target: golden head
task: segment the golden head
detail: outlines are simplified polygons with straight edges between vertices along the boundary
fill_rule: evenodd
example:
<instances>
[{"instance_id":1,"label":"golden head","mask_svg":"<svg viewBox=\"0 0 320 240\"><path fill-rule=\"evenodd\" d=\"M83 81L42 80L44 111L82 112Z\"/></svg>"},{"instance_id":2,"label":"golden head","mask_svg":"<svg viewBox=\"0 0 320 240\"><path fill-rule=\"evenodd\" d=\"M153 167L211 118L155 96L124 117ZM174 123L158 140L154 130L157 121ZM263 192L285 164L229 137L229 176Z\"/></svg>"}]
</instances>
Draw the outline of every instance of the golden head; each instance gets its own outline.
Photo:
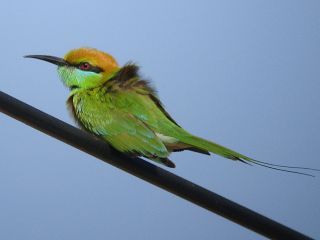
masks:
<instances>
[{"instance_id":1,"label":"golden head","mask_svg":"<svg viewBox=\"0 0 320 240\"><path fill-rule=\"evenodd\" d=\"M114 72L119 69L119 67L116 61L111 55L93 48L79 48L70 51L65 55L64 60L67 62L71 65L77 66L81 66L81 64L87 63L93 67L95 67L100 68L105 75L109 75L109 74ZM84 70L90 66L83 66Z\"/></svg>"},{"instance_id":2,"label":"golden head","mask_svg":"<svg viewBox=\"0 0 320 240\"><path fill-rule=\"evenodd\" d=\"M110 79L120 68L117 63L115 59L110 55L96 49L90 48L78 48L71 51L67 53L63 59L61 58L45 55L31 55L25 56L46 61L58 65L58 72L61 79L65 85L72 89L86 89L99 86Z\"/></svg>"}]
</instances>

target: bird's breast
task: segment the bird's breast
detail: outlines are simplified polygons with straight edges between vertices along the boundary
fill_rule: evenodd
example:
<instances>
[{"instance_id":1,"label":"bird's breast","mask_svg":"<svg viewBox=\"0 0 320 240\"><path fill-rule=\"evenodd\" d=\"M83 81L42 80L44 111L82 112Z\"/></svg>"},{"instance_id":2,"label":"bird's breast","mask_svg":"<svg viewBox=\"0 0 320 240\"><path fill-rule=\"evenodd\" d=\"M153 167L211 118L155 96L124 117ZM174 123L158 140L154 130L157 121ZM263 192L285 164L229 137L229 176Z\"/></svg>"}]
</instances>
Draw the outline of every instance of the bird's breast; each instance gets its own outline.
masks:
<instances>
[{"instance_id":1,"label":"bird's breast","mask_svg":"<svg viewBox=\"0 0 320 240\"><path fill-rule=\"evenodd\" d=\"M109 96L98 91L81 91L83 92L76 93L69 97L68 102L67 100L67 105L72 117L74 118L77 124L86 129L93 132L97 129L111 121L111 112L113 108L111 102L112 102Z\"/></svg>"}]
</instances>

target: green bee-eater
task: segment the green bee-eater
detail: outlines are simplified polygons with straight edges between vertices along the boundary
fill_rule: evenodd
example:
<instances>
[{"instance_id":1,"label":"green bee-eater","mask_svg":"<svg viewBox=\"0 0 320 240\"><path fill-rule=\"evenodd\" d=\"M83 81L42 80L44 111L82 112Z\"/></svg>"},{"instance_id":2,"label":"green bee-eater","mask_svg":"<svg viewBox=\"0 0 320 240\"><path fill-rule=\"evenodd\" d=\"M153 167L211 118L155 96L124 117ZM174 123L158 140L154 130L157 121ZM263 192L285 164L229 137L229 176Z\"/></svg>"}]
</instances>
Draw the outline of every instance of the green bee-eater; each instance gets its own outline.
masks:
<instances>
[{"instance_id":1,"label":"green bee-eater","mask_svg":"<svg viewBox=\"0 0 320 240\"><path fill-rule=\"evenodd\" d=\"M25 56L42 60L58 65L58 73L62 81L71 90L67 103L77 123L84 129L103 139L119 151L135 156L142 156L170 167L175 167L174 163L168 159L171 152L188 150L210 155L211 152L232 160L236 160L247 163L252 163L271 168L280 167L288 167L268 163L255 160L225 147L191 134L178 125L164 108L155 91L146 80L142 80L138 72L139 68L133 64L128 64L120 67L111 55L91 48L81 48L70 51L64 58L43 55L31 55Z\"/></svg>"}]
</instances>

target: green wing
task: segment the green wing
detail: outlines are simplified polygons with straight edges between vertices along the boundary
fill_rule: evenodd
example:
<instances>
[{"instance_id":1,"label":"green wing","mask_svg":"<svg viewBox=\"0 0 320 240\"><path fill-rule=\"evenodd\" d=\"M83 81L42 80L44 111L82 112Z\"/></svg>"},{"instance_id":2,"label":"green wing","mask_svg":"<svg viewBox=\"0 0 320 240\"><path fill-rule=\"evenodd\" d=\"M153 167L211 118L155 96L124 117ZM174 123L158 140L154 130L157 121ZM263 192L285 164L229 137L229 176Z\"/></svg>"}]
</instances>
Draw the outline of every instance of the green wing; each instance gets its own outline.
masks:
<instances>
[{"instance_id":1,"label":"green wing","mask_svg":"<svg viewBox=\"0 0 320 240\"><path fill-rule=\"evenodd\" d=\"M220 145L192 135L179 126L165 110L157 97L155 91L150 86L148 82L140 79L138 72L138 67L134 65L126 65L111 79L106 82L104 87L107 91L107 95L112 97L112 103L121 113L134 117L145 124L166 147L170 151L179 151L187 149L207 154L211 152L233 160L241 160L250 161L251 159L230 149L224 147Z\"/></svg>"},{"instance_id":2,"label":"green wing","mask_svg":"<svg viewBox=\"0 0 320 240\"><path fill-rule=\"evenodd\" d=\"M156 96L142 88L138 89L135 89L119 92L116 97L117 101L116 105L118 109L134 116L141 121L151 129L163 142L172 151L185 149L196 150L203 153L207 153L207 151L214 153L232 160L249 161L254 161L253 159L210 141L194 136L186 131L177 124L174 121L164 109Z\"/></svg>"},{"instance_id":3,"label":"green wing","mask_svg":"<svg viewBox=\"0 0 320 240\"><path fill-rule=\"evenodd\" d=\"M151 158L155 157L164 158L168 157L168 152L164 145L156 135L141 121L135 117L131 115L120 112L115 111L111 113L112 115L112 120L105 124L102 124L98 130L102 136L104 138L113 146L119 150L123 152L129 152L144 156Z\"/></svg>"}]
</instances>

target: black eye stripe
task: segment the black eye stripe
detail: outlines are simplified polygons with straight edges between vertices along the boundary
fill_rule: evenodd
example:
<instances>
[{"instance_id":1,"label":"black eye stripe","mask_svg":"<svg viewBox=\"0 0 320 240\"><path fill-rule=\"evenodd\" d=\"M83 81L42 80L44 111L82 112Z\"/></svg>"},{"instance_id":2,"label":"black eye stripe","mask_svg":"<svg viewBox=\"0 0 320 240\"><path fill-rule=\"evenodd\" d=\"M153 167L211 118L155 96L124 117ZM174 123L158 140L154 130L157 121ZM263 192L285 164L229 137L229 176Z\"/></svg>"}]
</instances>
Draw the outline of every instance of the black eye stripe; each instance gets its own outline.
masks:
<instances>
[{"instance_id":1,"label":"black eye stripe","mask_svg":"<svg viewBox=\"0 0 320 240\"><path fill-rule=\"evenodd\" d=\"M91 68L92 69L88 70L96 73L99 73L103 71L100 67L97 67L91 66Z\"/></svg>"},{"instance_id":2,"label":"black eye stripe","mask_svg":"<svg viewBox=\"0 0 320 240\"><path fill-rule=\"evenodd\" d=\"M83 71L88 71L98 73L103 72L103 71L100 67L94 66L93 66L90 64L86 62L82 62L78 64L74 64L70 66L73 66ZM83 64L88 64L90 67L86 70L80 68L80 66Z\"/></svg>"}]
</instances>

